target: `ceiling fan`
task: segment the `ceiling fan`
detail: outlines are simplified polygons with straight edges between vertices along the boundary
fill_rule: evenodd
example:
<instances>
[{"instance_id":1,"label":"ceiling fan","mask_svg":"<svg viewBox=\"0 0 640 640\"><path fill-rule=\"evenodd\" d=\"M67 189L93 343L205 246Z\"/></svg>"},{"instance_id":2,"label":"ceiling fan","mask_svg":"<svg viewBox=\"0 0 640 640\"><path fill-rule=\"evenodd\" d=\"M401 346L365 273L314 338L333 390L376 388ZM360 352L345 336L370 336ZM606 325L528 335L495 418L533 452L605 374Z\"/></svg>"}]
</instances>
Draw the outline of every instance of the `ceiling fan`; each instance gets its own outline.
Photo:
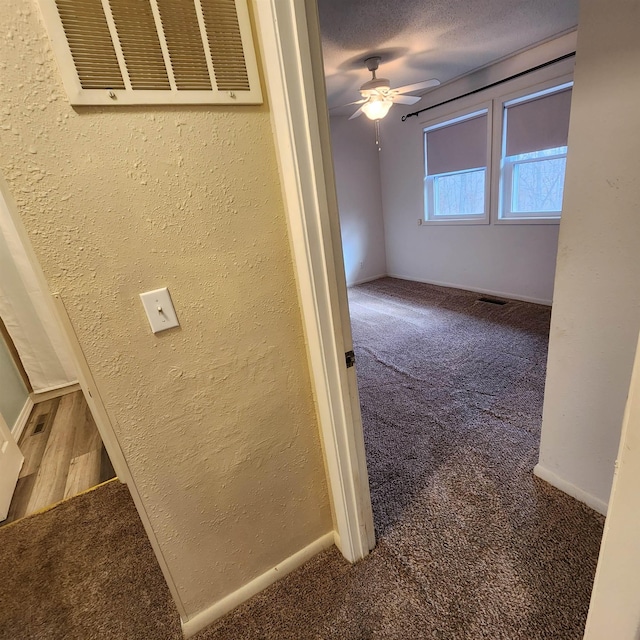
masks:
<instances>
[{"instance_id":1,"label":"ceiling fan","mask_svg":"<svg viewBox=\"0 0 640 640\"><path fill-rule=\"evenodd\" d=\"M389 80L375 76L381 60L380 56L371 56L364 61L367 68L372 74L372 79L364 83L359 89L363 99L344 105L362 105L351 115L350 120L364 114L370 119L375 121L384 118L388 113L391 106L395 103L411 105L421 100L421 96L412 96L402 95L409 93L437 86L441 83L436 79L432 79L391 89Z\"/></svg>"}]
</instances>

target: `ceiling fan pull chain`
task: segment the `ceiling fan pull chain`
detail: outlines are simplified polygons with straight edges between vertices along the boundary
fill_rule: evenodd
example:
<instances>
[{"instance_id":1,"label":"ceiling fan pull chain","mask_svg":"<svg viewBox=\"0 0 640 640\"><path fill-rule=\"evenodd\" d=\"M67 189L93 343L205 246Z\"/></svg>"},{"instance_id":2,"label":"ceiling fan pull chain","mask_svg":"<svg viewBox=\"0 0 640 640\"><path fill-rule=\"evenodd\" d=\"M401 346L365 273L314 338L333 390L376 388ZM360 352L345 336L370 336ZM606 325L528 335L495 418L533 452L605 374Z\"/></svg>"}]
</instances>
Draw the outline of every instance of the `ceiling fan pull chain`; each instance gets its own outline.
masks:
<instances>
[{"instance_id":1,"label":"ceiling fan pull chain","mask_svg":"<svg viewBox=\"0 0 640 640\"><path fill-rule=\"evenodd\" d=\"M376 143L378 151L381 151L380 138L380 120L375 120L375 131Z\"/></svg>"}]
</instances>

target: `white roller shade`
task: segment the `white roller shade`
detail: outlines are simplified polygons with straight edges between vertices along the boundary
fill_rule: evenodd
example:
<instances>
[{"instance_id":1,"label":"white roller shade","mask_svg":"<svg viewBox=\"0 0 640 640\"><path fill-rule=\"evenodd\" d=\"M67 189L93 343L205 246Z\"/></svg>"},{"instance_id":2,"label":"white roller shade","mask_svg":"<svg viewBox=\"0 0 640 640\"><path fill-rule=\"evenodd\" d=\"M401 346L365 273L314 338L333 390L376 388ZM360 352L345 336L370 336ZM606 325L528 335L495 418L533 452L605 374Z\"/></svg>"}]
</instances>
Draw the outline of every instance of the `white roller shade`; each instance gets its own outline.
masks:
<instances>
[{"instance_id":1,"label":"white roller shade","mask_svg":"<svg viewBox=\"0 0 640 640\"><path fill-rule=\"evenodd\" d=\"M487 112L478 115L464 120L426 131L427 175L432 175L465 170L487 166Z\"/></svg>"},{"instance_id":2,"label":"white roller shade","mask_svg":"<svg viewBox=\"0 0 640 640\"><path fill-rule=\"evenodd\" d=\"M562 147L567 145L571 99L571 88L527 101L505 107L506 127L506 156L518 155L548 149Z\"/></svg>"}]
</instances>

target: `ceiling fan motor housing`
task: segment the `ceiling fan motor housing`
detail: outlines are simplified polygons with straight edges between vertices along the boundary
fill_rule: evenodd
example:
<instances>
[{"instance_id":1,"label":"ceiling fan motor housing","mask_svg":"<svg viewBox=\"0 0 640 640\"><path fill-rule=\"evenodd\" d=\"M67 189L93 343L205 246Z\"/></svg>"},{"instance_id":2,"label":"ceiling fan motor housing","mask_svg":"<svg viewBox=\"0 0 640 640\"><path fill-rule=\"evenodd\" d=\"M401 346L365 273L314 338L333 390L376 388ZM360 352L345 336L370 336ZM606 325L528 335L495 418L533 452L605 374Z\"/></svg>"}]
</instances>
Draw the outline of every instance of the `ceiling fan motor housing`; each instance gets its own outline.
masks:
<instances>
[{"instance_id":1,"label":"ceiling fan motor housing","mask_svg":"<svg viewBox=\"0 0 640 640\"><path fill-rule=\"evenodd\" d=\"M372 79L364 83L360 88L361 95L366 98L372 95L378 94L383 95L387 93L390 89L390 81L385 78L377 78L375 75L382 57L377 56L373 56L365 59L365 64L367 68L372 74Z\"/></svg>"},{"instance_id":2,"label":"ceiling fan motor housing","mask_svg":"<svg viewBox=\"0 0 640 640\"><path fill-rule=\"evenodd\" d=\"M365 65L369 71L375 74L375 72L378 68L381 61L381 56L370 56L364 60Z\"/></svg>"},{"instance_id":3,"label":"ceiling fan motor housing","mask_svg":"<svg viewBox=\"0 0 640 640\"><path fill-rule=\"evenodd\" d=\"M360 92L364 95L362 96L370 95L374 93L384 93L390 89L390 80L383 78L376 78L364 83L360 88Z\"/></svg>"}]
</instances>

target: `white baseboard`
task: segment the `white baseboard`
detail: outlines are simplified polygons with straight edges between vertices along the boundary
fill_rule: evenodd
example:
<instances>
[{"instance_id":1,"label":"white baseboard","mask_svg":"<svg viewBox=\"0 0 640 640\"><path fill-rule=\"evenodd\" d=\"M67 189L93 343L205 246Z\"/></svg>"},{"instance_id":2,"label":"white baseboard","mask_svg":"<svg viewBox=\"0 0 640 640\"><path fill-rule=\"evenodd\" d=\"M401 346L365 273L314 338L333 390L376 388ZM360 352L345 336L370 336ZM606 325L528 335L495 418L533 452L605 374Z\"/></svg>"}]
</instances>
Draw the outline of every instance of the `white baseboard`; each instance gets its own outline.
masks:
<instances>
[{"instance_id":1,"label":"white baseboard","mask_svg":"<svg viewBox=\"0 0 640 640\"><path fill-rule=\"evenodd\" d=\"M608 507L607 503L599 499L560 477L554 473L539 464L534 467L533 473L538 477L590 507L599 513L606 516Z\"/></svg>"},{"instance_id":2,"label":"white baseboard","mask_svg":"<svg viewBox=\"0 0 640 640\"><path fill-rule=\"evenodd\" d=\"M30 396L28 396L22 409L11 430L12 436L15 441L18 442L22 434L27 423L34 405L34 404Z\"/></svg>"},{"instance_id":3,"label":"white baseboard","mask_svg":"<svg viewBox=\"0 0 640 640\"><path fill-rule=\"evenodd\" d=\"M348 284L347 286L353 286L365 283L379 279L387 276L387 274L380 274L376 275L357 280L357 281L349 283Z\"/></svg>"},{"instance_id":4,"label":"white baseboard","mask_svg":"<svg viewBox=\"0 0 640 640\"><path fill-rule=\"evenodd\" d=\"M59 387L40 392L33 392L29 395L34 404L36 404L66 395L81 390L81 385L77 382Z\"/></svg>"},{"instance_id":5,"label":"white baseboard","mask_svg":"<svg viewBox=\"0 0 640 640\"><path fill-rule=\"evenodd\" d=\"M303 564L320 552L334 544L334 533L330 532L321 537L237 590L189 619L182 621L182 630L185 638L190 638L203 629L236 607Z\"/></svg>"},{"instance_id":6,"label":"white baseboard","mask_svg":"<svg viewBox=\"0 0 640 640\"><path fill-rule=\"evenodd\" d=\"M399 274L395 274L389 273L387 276L399 279L445 287L458 289L480 293L508 299L517 300L548 306L552 306L552 300L536 298L528 296L524 296L516 293L498 291L489 289L466 286L445 282L417 278Z\"/></svg>"}]
</instances>

